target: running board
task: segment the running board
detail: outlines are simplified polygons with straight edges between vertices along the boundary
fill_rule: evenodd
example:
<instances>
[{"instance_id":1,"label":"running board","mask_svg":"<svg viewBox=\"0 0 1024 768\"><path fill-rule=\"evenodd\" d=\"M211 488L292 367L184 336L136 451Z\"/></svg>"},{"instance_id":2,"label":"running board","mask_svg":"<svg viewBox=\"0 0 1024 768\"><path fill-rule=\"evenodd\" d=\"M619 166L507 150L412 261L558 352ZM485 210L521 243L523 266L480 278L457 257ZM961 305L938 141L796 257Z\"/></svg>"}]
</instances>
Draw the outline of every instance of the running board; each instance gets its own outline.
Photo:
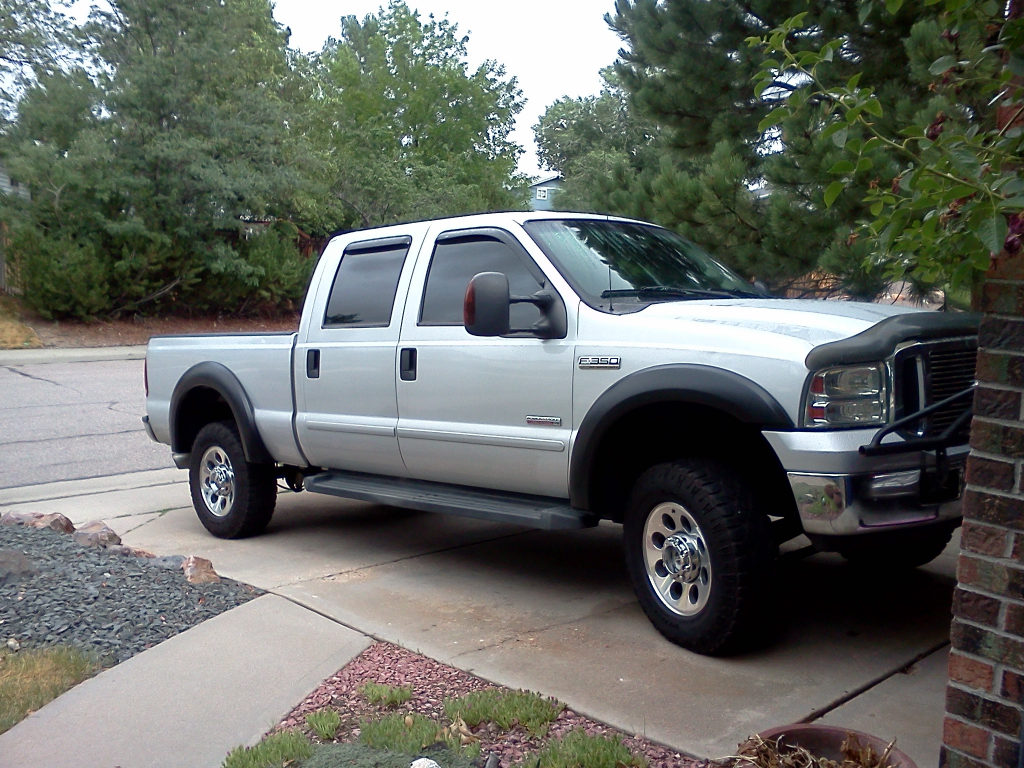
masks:
<instances>
[{"instance_id":1,"label":"running board","mask_svg":"<svg viewBox=\"0 0 1024 768\"><path fill-rule=\"evenodd\" d=\"M388 477L341 471L332 471L305 477L304 488L311 492L423 511L445 513L548 530L575 529L596 526L598 521L597 515L571 508L565 500L401 478Z\"/></svg>"}]
</instances>

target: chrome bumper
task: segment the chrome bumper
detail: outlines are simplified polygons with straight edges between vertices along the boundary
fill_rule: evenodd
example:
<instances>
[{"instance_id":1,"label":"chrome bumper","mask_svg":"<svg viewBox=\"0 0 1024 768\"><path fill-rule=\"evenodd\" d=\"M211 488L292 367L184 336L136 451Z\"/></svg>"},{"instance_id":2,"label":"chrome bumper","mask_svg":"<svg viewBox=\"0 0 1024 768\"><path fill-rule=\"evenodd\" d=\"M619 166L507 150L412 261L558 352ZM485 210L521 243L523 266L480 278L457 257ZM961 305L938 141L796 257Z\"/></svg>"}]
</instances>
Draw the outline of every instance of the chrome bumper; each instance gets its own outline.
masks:
<instances>
[{"instance_id":1,"label":"chrome bumper","mask_svg":"<svg viewBox=\"0 0 1024 768\"><path fill-rule=\"evenodd\" d=\"M856 449L870 441L876 430L850 430L842 432L764 432L786 470L804 532L812 536L842 536L868 534L894 528L913 527L958 519L961 515L964 468L969 446L949 448L946 471L940 472L933 455L918 452L881 457L865 457Z\"/></svg>"}]
</instances>

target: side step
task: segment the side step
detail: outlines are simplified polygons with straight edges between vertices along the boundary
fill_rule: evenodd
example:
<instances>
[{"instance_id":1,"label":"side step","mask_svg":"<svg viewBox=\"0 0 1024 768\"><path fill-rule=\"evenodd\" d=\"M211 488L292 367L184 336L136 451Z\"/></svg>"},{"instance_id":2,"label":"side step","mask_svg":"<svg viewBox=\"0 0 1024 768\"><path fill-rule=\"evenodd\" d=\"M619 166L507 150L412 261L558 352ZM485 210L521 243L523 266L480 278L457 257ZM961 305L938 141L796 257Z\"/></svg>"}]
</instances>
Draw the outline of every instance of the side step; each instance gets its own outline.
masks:
<instances>
[{"instance_id":1,"label":"side step","mask_svg":"<svg viewBox=\"0 0 1024 768\"><path fill-rule=\"evenodd\" d=\"M598 518L591 513L573 509L565 500L401 478L387 477L343 471L331 471L306 477L304 483L305 489L311 492L424 511L445 513L548 530L574 529L597 526Z\"/></svg>"}]
</instances>

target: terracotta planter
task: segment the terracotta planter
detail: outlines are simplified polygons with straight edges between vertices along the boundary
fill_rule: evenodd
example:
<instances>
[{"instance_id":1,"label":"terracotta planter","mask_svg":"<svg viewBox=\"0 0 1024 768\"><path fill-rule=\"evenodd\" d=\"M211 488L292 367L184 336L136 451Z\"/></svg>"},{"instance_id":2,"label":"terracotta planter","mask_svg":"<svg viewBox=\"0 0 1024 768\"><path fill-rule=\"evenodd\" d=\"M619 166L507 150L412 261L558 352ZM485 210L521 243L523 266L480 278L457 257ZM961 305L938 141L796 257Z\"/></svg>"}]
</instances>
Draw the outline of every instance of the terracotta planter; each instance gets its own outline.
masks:
<instances>
[{"instance_id":1,"label":"terracotta planter","mask_svg":"<svg viewBox=\"0 0 1024 768\"><path fill-rule=\"evenodd\" d=\"M870 746L880 755L884 752L889 742L874 736L850 729L833 726L813 724L793 724L769 729L757 734L766 741L773 741L781 737L780 746L786 745L805 748L817 757L822 757L839 762L843 760L841 746L849 733L855 735L863 746ZM896 768L917 768L914 762L905 754L894 747L889 755L888 764Z\"/></svg>"}]
</instances>

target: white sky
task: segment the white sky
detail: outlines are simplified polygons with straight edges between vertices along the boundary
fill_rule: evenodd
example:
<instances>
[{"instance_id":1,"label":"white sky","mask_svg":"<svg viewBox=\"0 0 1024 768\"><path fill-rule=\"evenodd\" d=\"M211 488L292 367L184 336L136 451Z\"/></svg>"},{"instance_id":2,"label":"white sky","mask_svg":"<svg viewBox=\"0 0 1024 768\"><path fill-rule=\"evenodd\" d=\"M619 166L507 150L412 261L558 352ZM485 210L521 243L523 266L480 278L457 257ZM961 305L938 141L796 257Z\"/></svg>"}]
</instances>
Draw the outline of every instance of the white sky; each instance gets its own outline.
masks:
<instances>
[{"instance_id":1,"label":"white sky","mask_svg":"<svg viewBox=\"0 0 1024 768\"><path fill-rule=\"evenodd\" d=\"M614 0L519 0L515 2L490 0L407 0L410 7L418 10L423 18L432 13L438 18L448 15L449 20L457 24L461 35L469 34L468 53L470 66L475 67L488 58L505 65L508 74L516 77L526 103L511 138L526 150L520 160L520 171L535 176L539 170L532 127L551 103L564 96L576 97L597 94L602 86L599 71L614 62L622 42L604 23L604 14L614 10ZM341 16L355 15L360 18L379 9L384 0L354 0L333 3L314 0L278 0L274 13L276 20L292 30L291 46L306 51L318 51L329 36L340 36Z\"/></svg>"}]
</instances>

